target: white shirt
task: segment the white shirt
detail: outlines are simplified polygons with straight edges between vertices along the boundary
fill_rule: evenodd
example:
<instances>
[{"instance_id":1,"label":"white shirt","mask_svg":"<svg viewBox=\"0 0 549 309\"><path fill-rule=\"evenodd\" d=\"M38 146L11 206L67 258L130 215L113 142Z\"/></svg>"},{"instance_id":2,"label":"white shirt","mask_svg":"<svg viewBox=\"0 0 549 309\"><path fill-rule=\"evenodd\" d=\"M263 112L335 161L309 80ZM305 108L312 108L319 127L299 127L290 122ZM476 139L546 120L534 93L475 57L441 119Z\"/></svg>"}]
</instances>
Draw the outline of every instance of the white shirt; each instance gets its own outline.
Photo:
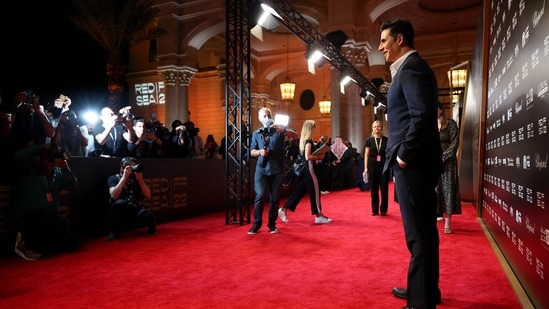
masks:
<instances>
[{"instance_id":1,"label":"white shirt","mask_svg":"<svg viewBox=\"0 0 549 309\"><path fill-rule=\"evenodd\" d=\"M403 55L393 63L390 66L391 77L394 78L400 67L407 57L413 53L415 53L418 51L414 49L409 51Z\"/></svg>"}]
</instances>

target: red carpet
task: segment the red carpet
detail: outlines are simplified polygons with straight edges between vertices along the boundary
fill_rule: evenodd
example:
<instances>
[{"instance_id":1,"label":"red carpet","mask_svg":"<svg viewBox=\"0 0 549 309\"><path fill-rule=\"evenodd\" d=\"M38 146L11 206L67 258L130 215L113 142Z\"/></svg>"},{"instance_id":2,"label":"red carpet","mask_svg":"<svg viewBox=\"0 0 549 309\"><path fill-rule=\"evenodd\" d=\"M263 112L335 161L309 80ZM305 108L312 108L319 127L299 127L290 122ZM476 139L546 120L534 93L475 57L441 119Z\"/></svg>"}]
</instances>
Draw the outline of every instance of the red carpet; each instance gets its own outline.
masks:
<instances>
[{"instance_id":1,"label":"red carpet","mask_svg":"<svg viewBox=\"0 0 549 309\"><path fill-rule=\"evenodd\" d=\"M406 301L393 297L390 291L393 286L405 286L409 255L405 246L398 204L394 203L389 206L389 214L385 217L370 215L370 193L352 189L323 195L322 200L325 214L335 220L331 225L314 225L308 198L304 198L295 213L288 212L289 223L277 223L281 233L272 235L264 225L257 235L246 235L250 225L224 225L224 212L160 225L156 237L147 236L144 229L122 234L120 239L109 243L103 238L84 241L79 251L36 261L26 261L14 255L0 259L0 308L278 308L402 308ZM464 215L454 216L453 225L455 234L447 235L442 233L442 222L438 222L441 233L441 273L440 284L444 303L437 308L521 308L520 303L479 225L471 206L464 206Z\"/></svg>"}]
</instances>

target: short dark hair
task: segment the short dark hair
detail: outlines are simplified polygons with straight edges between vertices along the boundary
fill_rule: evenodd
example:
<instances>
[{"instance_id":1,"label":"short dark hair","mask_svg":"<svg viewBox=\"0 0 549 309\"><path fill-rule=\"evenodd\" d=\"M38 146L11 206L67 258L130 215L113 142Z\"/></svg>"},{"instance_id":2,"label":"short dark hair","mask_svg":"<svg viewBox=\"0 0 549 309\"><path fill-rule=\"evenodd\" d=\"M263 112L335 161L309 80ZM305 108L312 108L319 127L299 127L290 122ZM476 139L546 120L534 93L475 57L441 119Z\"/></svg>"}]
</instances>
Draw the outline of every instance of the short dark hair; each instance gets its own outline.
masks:
<instances>
[{"instance_id":1,"label":"short dark hair","mask_svg":"<svg viewBox=\"0 0 549 309\"><path fill-rule=\"evenodd\" d=\"M120 163L120 167L124 168L125 167L131 165L132 161L133 162L137 164L139 163L135 157L125 157L121 159Z\"/></svg>"},{"instance_id":2,"label":"short dark hair","mask_svg":"<svg viewBox=\"0 0 549 309\"><path fill-rule=\"evenodd\" d=\"M133 121L133 123L134 127L137 123L141 122L145 123L145 121L146 123L145 118L141 117L136 117L138 118L134 118Z\"/></svg>"},{"instance_id":3,"label":"short dark hair","mask_svg":"<svg viewBox=\"0 0 549 309\"><path fill-rule=\"evenodd\" d=\"M403 19L397 19L390 22L385 22L381 25L380 30L383 31L388 29L391 36L396 40L399 34L402 34L406 45L411 48L415 48L414 45L414 38L415 34L414 29L412 25L409 20Z\"/></svg>"},{"instance_id":4,"label":"short dark hair","mask_svg":"<svg viewBox=\"0 0 549 309\"><path fill-rule=\"evenodd\" d=\"M173 130L175 130L175 128L183 124L180 120L174 120L171 125Z\"/></svg>"}]
</instances>

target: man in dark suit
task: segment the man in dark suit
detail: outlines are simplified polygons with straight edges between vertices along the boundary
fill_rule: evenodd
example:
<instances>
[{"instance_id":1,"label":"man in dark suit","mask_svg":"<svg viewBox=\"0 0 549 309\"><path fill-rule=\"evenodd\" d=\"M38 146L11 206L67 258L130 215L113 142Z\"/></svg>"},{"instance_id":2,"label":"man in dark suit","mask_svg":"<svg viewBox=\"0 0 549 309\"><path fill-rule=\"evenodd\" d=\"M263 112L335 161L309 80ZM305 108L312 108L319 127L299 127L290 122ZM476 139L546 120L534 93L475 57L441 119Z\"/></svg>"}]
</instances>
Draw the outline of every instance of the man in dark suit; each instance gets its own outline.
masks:
<instances>
[{"instance_id":1,"label":"man in dark suit","mask_svg":"<svg viewBox=\"0 0 549 309\"><path fill-rule=\"evenodd\" d=\"M389 125L389 133L387 149L387 158L384 168L384 172L391 170L394 177L408 250L411 254L407 278L407 288L393 288L393 295L407 300L407 306L402 308L436 308L436 304L442 302L439 287L439 237L436 223L437 207L437 199L435 189L442 162L437 120L438 87L435 75L429 66L419 55L414 47L414 29L409 21L398 19L394 21L382 24L379 49L383 54L387 62L391 63L392 82L387 95L387 109Z\"/></svg>"}]
</instances>

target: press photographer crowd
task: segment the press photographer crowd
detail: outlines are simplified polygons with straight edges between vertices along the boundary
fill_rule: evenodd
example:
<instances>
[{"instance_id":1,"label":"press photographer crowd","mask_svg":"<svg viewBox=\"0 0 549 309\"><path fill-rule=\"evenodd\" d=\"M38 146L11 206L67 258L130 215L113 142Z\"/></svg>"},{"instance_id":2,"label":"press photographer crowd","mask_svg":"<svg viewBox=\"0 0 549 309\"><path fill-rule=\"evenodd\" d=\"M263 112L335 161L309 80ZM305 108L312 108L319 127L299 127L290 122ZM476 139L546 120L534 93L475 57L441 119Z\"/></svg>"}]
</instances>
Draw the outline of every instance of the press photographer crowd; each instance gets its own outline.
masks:
<instances>
[{"instance_id":1,"label":"press photographer crowd","mask_svg":"<svg viewBox=\"0 0 549 309\"><path fill-rule=\"evenodd\" d=\"M78 176L73 173L69 164L71 157L89 157L120 158L119 168L105 178L110 200L108 208L108 241L115 241L124 230L146 227L148 235L156 235L155 213L142 202L151 199L151 190L144 181L143 174L145 167L138 159L145 158L217 159L220 155L222 159L236 155L224 146L232 142L232 135L224 136L219 145L210 133L204 142L200 135L200 130L193 122L176 120L171 123L171 130L153 117L149 119L132 114L130 106L115 110L106 105L101 109L94 123L79 117L69 96L61 94L50 103L42 101L40 97L31 90L24 90L16 94L13 102L2 102L0 93L0 141L2 162L10 162L0 180L1 188L10 192L9 206L9 213L0 225L5 227L10 242L14 239L14 252L23 259L34 260L57 253L76 250L78 246L78 239L69 222L68 209L65 213L60 202L63 194L78 189ZM269 110L264 110L263 127L253 132L252 157L259 161L256 168L273 171L271 165L276 162L280 176L291 175L290 168L302 150L299 142L301 138L293 129L273 123ZM325 194L332 190L341 190L357 186L356 165L360 160L356 150L347 142L338 137L332 145L325 135L316 143L309 132L305 139L315 147L325 144L330 146L326 156L314 155L310 157L319 185L320 193ZM316 224L332 222L320 211L314 211ZM277 216L276 210L272 210L269 219L271 234L277 231L273 221ZM258 216L250 233L257 232L262 222Z\"/></svg>"},{"instance_id":2,"label":"press photographer crowd","mask_svg":"<svg viewBox=\"0 0 549 309\"><path fill-rule=\"evenodd\" d=\"M78 179L69 166L70 157L97 157L120 158L120 168L104 182L108 184L110 199L108 222L109 233L107 239L111 241L119 237L120 232L130 228L147 226L147 234L156 235L156 225L153 212L143 205L143 201L151 198L151 192L143 178L144 165L138 162L138 158L217 158L221 153L213 137L208 136L208 145L204 144L199 134L199 128L189 121L184 123L177 120L173 122L171 131L157 120L134 116L128 106L114 112L110 107L102 107L96 125L79 118L73 108L73 102L69 96L61 94L51 102L42 102L41 98L31 90L17 92L12 103L4 101L0 94L0 133L1 159L8 164L0 180L3 191L7 191L9 204L1 210L8 212L2 225L14 239L14 252L25 260L35 260L58 253L76 250L78 246L78 238L69 224L68 215L61 210L60 203L62 193L78 189Z\"/></svg>"}]
</instances>

